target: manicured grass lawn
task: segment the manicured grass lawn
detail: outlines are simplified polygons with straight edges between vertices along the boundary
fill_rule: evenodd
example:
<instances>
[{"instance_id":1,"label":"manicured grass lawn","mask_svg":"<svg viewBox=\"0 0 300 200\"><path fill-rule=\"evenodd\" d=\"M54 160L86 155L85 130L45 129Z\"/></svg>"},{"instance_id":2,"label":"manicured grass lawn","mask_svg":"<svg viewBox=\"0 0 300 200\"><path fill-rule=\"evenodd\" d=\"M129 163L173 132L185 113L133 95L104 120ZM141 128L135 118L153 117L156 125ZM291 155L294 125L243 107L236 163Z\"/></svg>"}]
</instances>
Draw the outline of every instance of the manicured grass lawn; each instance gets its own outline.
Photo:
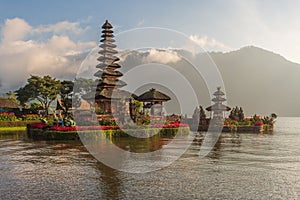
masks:
<instances>
[{"instance_id":1,"label":"manicured grass lawn","mask_svg":"<svg viewBox=\"0 0 300 200\"><path fill-rule=\"evenodd\" d=\"M22 127L0 127L0 132L3 131L23 131L24 130L25 132L26 128L25 126L20 126Z\"/></svg>"}]
</instances>

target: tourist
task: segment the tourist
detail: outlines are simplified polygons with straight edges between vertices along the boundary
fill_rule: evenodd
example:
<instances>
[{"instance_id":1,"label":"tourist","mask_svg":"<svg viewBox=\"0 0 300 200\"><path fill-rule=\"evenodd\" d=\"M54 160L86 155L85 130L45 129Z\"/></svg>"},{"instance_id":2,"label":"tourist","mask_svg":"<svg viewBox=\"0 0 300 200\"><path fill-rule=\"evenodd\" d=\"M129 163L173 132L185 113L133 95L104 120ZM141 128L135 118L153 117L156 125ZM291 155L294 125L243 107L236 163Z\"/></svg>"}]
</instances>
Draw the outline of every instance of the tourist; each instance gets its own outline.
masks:
<instances>
[{"instance_id":1,"label":"tourist","mask_svg":"<svg viewBox=\"0 0 300 200\"><path fill-rule=\"evenodd\" d=\"M58 118L56 114L54 112L53 117L53 125L58 126Z\"/></svg>"},{"instance_id":2,"label":"tourist","mask_svg":"<svg viewBox=\"0 0 300 200\"><path fill-rule=\"evenodd\" d=\"M64 121L62 116L61 113L59 113L58 122L59 125L64 126Z\"/></svg>"}]
</instances>

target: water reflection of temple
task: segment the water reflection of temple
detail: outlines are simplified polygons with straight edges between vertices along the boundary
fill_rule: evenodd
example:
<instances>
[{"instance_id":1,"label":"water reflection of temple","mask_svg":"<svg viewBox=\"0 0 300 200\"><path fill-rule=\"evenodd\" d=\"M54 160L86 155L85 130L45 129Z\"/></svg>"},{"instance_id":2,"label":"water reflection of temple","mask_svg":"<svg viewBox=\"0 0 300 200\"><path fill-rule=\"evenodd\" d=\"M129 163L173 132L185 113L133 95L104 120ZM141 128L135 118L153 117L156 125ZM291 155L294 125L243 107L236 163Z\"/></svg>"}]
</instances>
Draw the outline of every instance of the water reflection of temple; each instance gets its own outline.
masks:
<instances>
[{"instance_id":1,"label":"water reflection of temple","mask_svg":"<svg viewBox=\"0 0 300 200\"><path fill-rule=\"evenodd\" d=\"M122 181L120 178L120 172L117 170L109 167L100 162L97 162L96 168L101 172L100 174L99 181L100 183L104 183L99 186L100 188L104 187L103 188L102 190L101 188L102 194L104 198L102 199L120 199L122 195Z\"/></svg>"},{"instance_id":2,"label":"water reflection of temple","mask_svg":"<svg viewBox=\"0 0 300 200\"><path fill-rule=\"evenodd\" d=\"M170 137L163 137L159 135L154 135L154 136L147 138L126 137L116 137L110 138L110 141L115 145L124 150L137 153L144 153L153 152L162 149L164 145L166 145L170 142L172 141L173 137L169 136Z\"/></svg>"},{"instance_id":3,"label":"water reflection of temple","mask_svg":"<svg viewBox=\"0 0 300 200\"><path fill-rule=\"evenodd\" d=\"M240 148L242 143L242 139L240 134L236 133L227 133L220 135L220 136L215 144L207 156L212 159L216 159L217 160L221 158L223 154L223 152L222 154L223 149L230 147L234 147L234 151L236 151L235 147L236 148ZM204 132L198 132L195 136L195 137L192 143L192 146L202 146L203 144L204 139L206 135Z\"/></svg>"}]
</instances>

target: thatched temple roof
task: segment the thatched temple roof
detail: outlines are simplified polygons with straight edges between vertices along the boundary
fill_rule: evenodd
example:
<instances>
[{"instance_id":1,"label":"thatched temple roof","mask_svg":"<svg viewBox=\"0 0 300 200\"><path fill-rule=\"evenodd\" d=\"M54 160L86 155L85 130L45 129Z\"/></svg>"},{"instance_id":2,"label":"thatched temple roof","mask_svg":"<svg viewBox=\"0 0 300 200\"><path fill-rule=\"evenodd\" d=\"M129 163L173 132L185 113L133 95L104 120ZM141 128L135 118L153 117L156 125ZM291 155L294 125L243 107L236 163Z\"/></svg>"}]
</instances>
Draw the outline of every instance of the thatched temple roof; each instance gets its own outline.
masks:
<instances>
[{"instance_id":1,"label":"thatched temple roof","mask_svg":"<svg viewBox=\"0 0 300 200\"><path fill-rule=\"evenodd\" d=\"M105 99L109 100L110 99L114 100L127 99L133 98L136 99L137 97L136 95L124 90L117 89L111 90L105 89L100 90L102 91L91 92L82 96L83 99L90 101Z\"/></svg>"},{"instance_id":2,"label":"thatched temple roof","mask_svg":"<svg viewBox=\"0 0 300 200\"><path fill-rule=\"evenodd\" d=\"M137 98L137 100L144 102L158 101L160 102L167 101L171 100L171 98L165 94L156 90L156 89L153 88L148 91L144 93Z\"/></svg>"},{"instance_id":3,"label":"thatched temple roof","mask_svg":"<svg viewBox=\"0 0 300 200\"><path fill-rule=\"evenodd\" d=\"M0 98L0 108L19 108L19 105L17 103L13 102L8 99L2 98Z\"/></svg>"}]
</instances>

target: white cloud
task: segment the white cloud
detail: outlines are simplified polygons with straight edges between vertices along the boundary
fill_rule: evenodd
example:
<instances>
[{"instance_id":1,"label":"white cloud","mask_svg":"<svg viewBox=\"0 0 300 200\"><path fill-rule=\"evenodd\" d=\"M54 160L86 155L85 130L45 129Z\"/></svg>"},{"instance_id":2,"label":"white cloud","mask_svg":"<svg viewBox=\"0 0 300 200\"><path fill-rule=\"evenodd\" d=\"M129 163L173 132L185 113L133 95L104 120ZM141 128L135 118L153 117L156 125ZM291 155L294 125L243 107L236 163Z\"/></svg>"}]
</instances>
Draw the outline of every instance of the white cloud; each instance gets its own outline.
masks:
<instances>
[{"instance_id":1,"label":"white cloud","mask_svg":"<svg viewBox=\"0 0 300 200\"><path fill-rule=\"evenodd\" d=\"M21 85L25 83L30 74L43 75L50 75L59 78L72 78L75 74L83 58L77 59L83 52L96 46L96 42L80 42L72 40L68 35L63 33L66 30L71 33L79 34L82 29L78 23L63 22L52 25L42 26L35 28L30 26L25 20L17 18L12 19L7 19L1 29L2 36L0 46L0 74L1 92L17 88ZM35 39L28 40L27 37L36 34L38 30L44 32L50 32L50 38L44 41L35 40ZM66 28L62 26L66 24Z\"/></svg>"},{"instance_id":2,"label":"white cloud","mask_svg":"<svg viewBox=\"0 0 300 200\"><path fill-rule=\"evenodd\" d=\"M58 34L70 32L77 34L81 34L85 30L89 28L90 27L87 27L84 29L80 27L80 23L78 22L73 22L63 21L55 24L46 25L42 25L35 29L34 28L34 32L39 33L45 33L50 32L56 34Z\"/></svg>"},{"instance_id":3,"label":"white cloud","mask_svg":"<svg viewBox=\"0 0 300 200\"><path fill-rule=\"evenodd\" d=\"M171 50L164 50L152 49L148 52L150 53L142 60L147 63L150 62L155 62L163 64L171 63L175 63L182 59L180 57L176 52L175 52Z\"/></svg>"},{"instance_id":4,"label":"white cloud","mask_svg":"<svg viewBox=\"0 0 300 200\"><path fill-rule=\"evenodd\" d=\"M191 40L202 47L202 48L210 50L220 50L225 51L232 50L232 49L221 42L217 40L214 38L209 38L208 36L204 36L200 37L197 35L192 35L188 38Z\"/></svg>"},{"instance_id":5,"label":"white cloud","mask_svg":"<svg viewBox=\"0 0 300 200\"><path fill-rule=\"evenodd\" d=\"M15 18L13 19L7 19L2 29L2 43L7 43L22 39L25 36L32 31L32 27L24 20L19 18Z\"/></svg>"}]
</instances>

